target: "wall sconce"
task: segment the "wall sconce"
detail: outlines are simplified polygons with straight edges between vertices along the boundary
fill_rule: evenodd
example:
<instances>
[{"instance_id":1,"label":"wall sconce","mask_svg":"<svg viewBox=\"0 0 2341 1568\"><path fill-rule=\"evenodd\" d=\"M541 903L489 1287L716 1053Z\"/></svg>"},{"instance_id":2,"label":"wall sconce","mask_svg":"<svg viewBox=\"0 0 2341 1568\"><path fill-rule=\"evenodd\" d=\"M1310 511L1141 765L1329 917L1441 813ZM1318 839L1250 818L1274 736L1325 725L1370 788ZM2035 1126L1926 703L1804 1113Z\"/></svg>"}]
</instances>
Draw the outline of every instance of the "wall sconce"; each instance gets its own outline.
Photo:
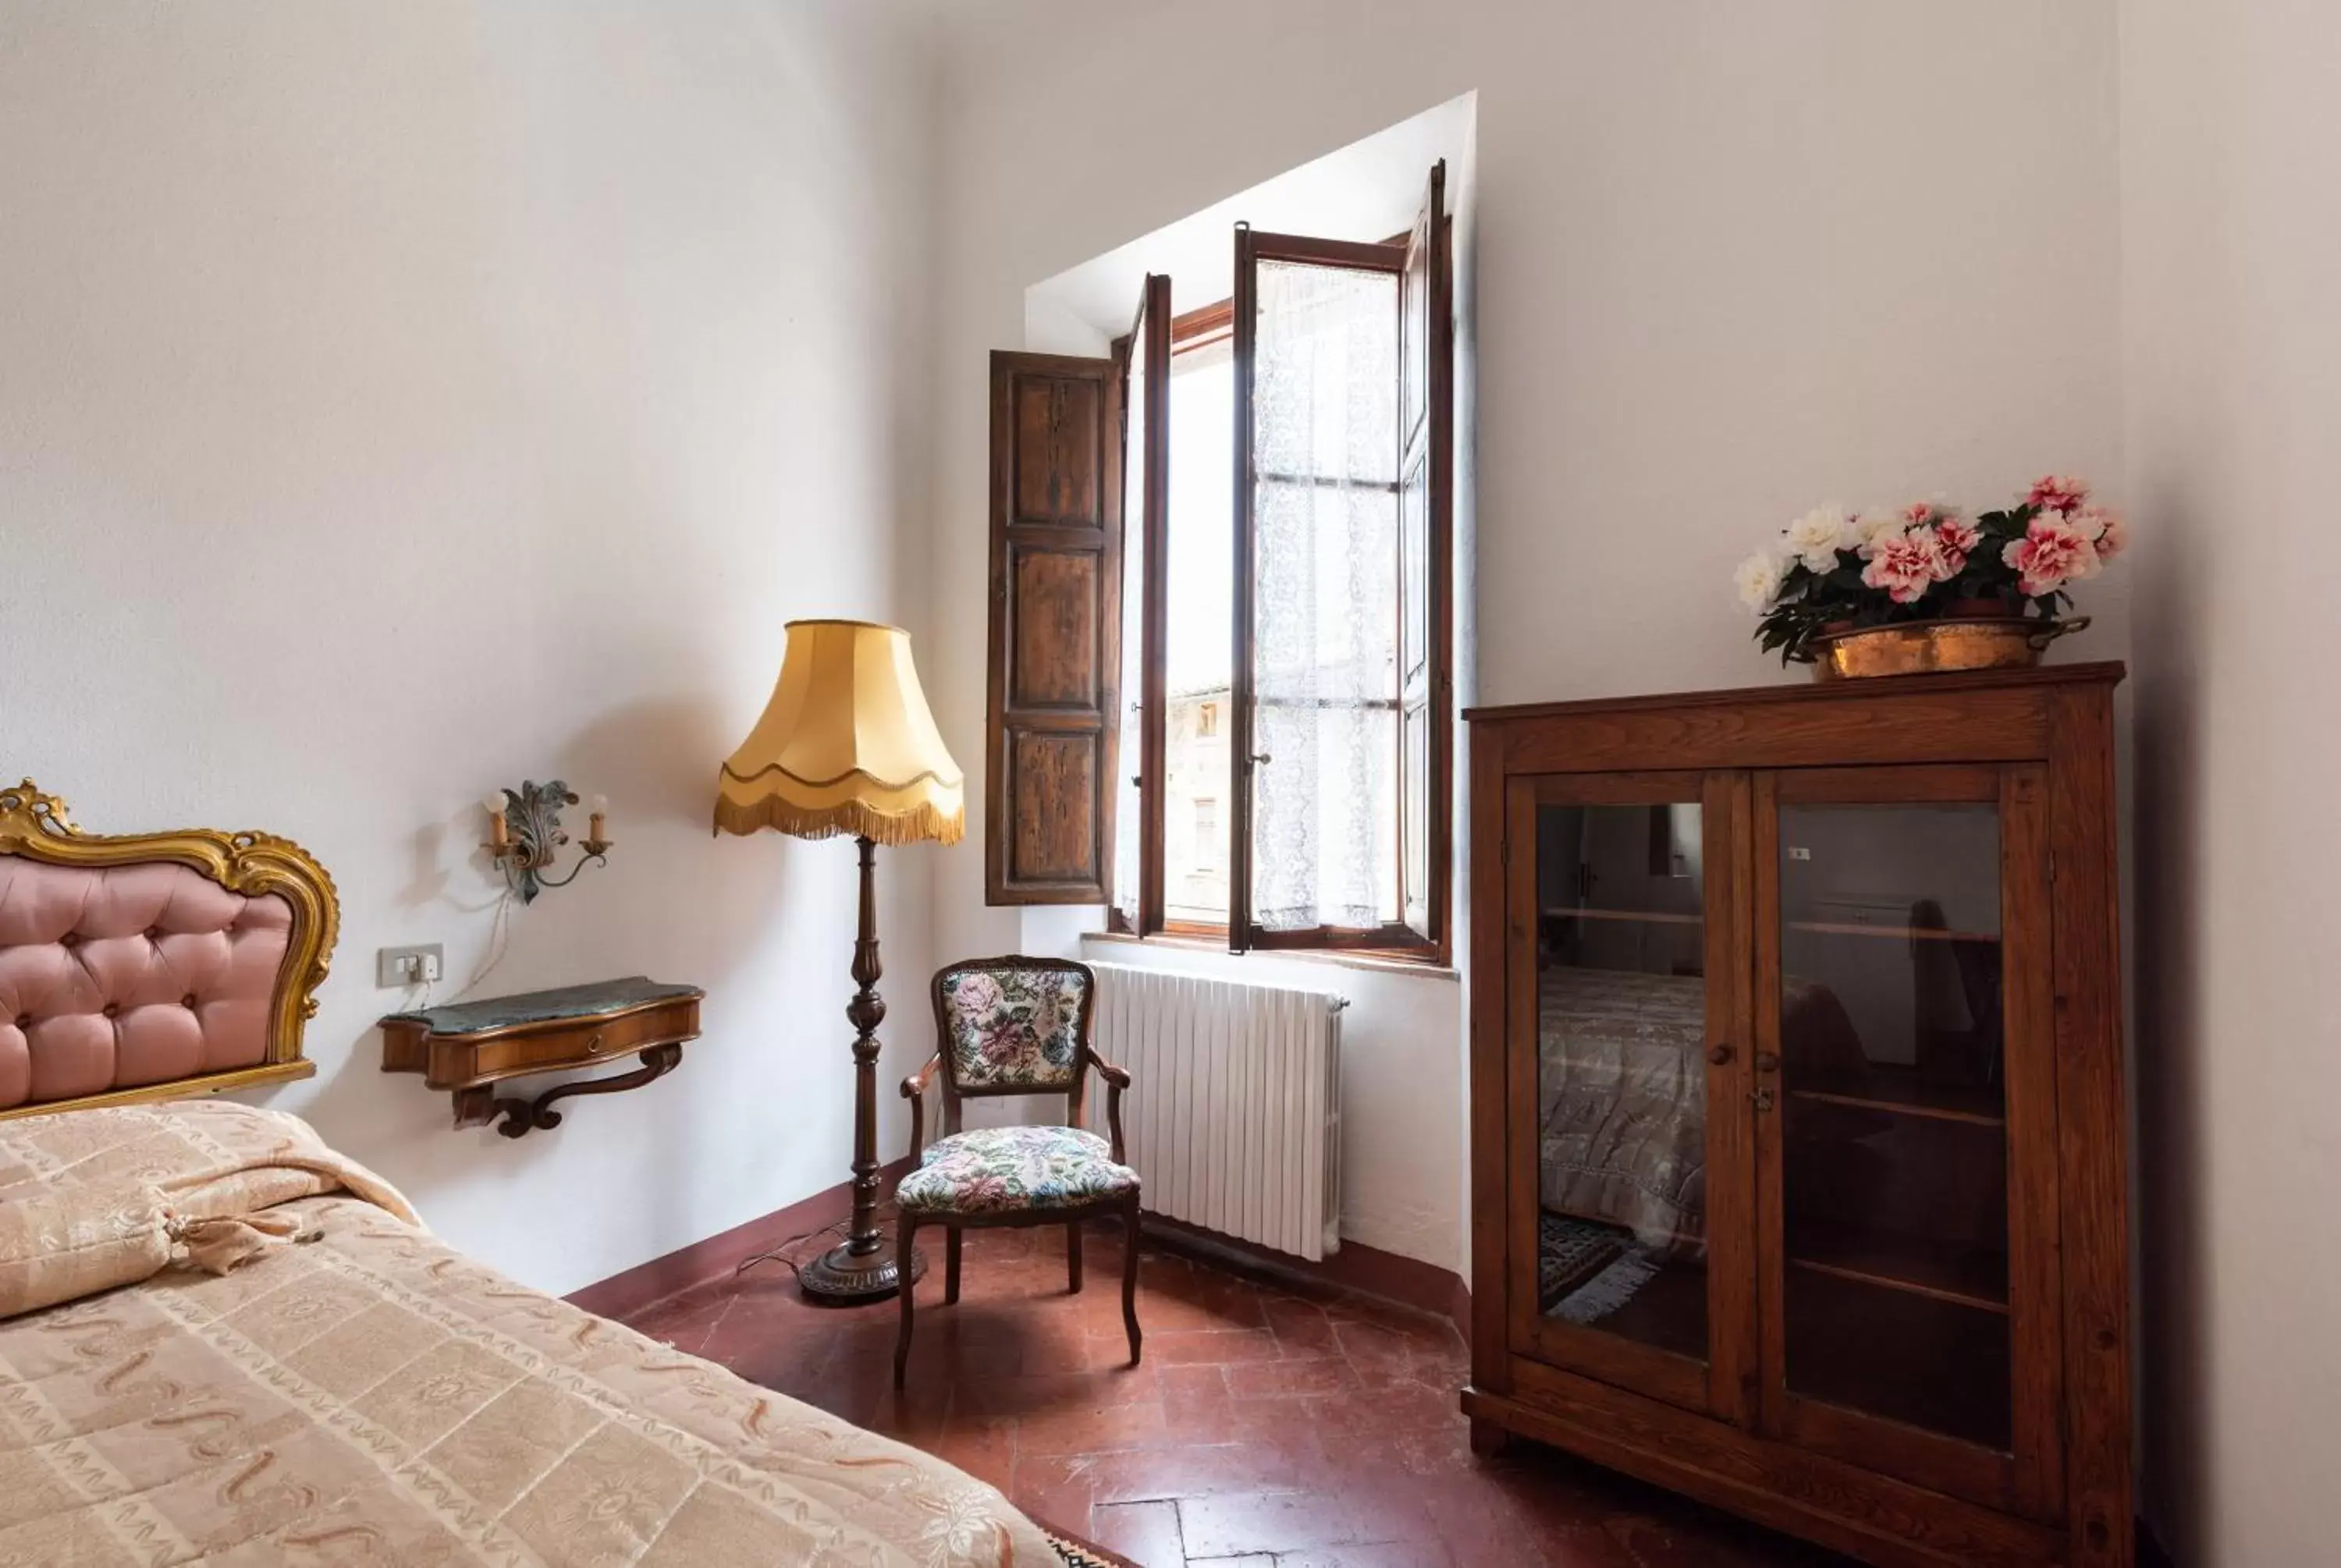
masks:
<instances>
[{"instance_id":1,"label":"wall sconce","mask_svg":"<svg viewBox=\"0 0 2341 1568\"><path fill-rule=\"evenodd\" d=\"M509 885L526 905L543 889L568 886L589 862L604 864L612 842L607 836L607 799L597 794L591 802L588 832L581 846L583 853L567 876L555 879L542 875L553 862L560 847L571 842L559 819L563 807L577 805L581 798L558 779L541 785L525 780L519 789L503 789L487 795L481 803L490 815L490 840L483 845L503 868Z\"/></svg>"}]
</instances>

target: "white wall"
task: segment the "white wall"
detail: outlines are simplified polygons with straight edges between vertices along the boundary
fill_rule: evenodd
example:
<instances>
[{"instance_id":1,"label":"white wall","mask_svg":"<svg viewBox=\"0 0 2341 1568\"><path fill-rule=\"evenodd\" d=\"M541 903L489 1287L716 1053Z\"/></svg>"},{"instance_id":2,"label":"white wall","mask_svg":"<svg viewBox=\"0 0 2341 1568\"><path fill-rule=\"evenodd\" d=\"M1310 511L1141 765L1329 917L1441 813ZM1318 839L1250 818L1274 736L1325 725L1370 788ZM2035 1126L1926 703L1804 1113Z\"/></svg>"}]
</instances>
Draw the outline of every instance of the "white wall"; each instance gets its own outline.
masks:
<instances>
[{"instance_id":1,"label":"white wall","mask_svg":"<svg viewBox=\"0 0 2341 1568\"><path fill-rule=\"evenodd\" d=\"M2340 772L2329 648L2341 540L2331 515L2341 484L2341 322L2334 298L2341 266L2341 117L2330 80L2341 49L2341 11L2313 0L2204 6L2187 0L2126 0L2121 13L2127 486L2138 507L2137 798L2139 1112L2148 1509L2182 1565L2269 1568L2332 1561L2333 1412L2341 1402L2341 1258L2331 1199L2341 1168L2332 1108L2341 1097L2332 997L2341 853L2327 803Z\"/></svg>"},{"instance_id":2,"label":"white wall","mask_svg":"<svg viewBox=\"0 0 2341 1568\"><path fill-rule=\"evenodd\" d=\"M344 899L341 946L309 1038L319 1077L270 1097L407 1188L443 1236L536 1286L570 1290L842 1180L850 1146L851 844L710 839L713 770L762 707L792 614L862 614L923 625L930 74L923 52L849 1L501 5L0 0L0 766L65 794L93 829L263 826L304 841L331 868ZM672 1078L626 1097L578 1102L562 1129L521 1140L447 1129L447 1097L379 1071L374 948L438 938L458 981L481 959L497 880L475 849L488 786L556 774L613 799L613 860L524 912L485 994L641 971L707 987L706 1033ZM881 918L896 1008L888 1076L923 1055L930 872L976 851L885 851ZM906 1135L886 1095L885 1152Z\"/></svg>"},{"instance_id":3,"label":"white wall","mask_svg":"<svg viewBox=\"0 0 2341 1568\"><path fill-rule=\"evenodd\" d=\"M1419 4L1401 0L1198 0L1101 7L1071 0L1003 0L968 14L944 47L941 173L945 252L936 343L935 699L953 748L976 756L983 711L985 351L1021 343L1027 286L1426 108L1476 88L1476 555L1477 695L1491 703L1782 680L1757 654L1728 592L1730 567L1766 530L1820 500L1889 501L1933 492L1990 503L2051 469L2110 477L2118 457L2117 180L2113 0L1827 0ZM1447 981L1397 980L1449 994L1440 1018L1395 1035L1367 1081L1353 1052L1351 1090L1414 1115L1368 1155L1449 1220L1417 1227L1396 1211L1350 1234L1452 1268L1464 1257L1460 1007ZM983 908L978 859L938 863L938 950L971 953L1016 946L1016 912ZM2091 585L2098 628L2067 657L2121 657L2128 641L2119 576ZM1370 1027L1364 996L1344 1028Z\"/></svg>"}]
</instances>

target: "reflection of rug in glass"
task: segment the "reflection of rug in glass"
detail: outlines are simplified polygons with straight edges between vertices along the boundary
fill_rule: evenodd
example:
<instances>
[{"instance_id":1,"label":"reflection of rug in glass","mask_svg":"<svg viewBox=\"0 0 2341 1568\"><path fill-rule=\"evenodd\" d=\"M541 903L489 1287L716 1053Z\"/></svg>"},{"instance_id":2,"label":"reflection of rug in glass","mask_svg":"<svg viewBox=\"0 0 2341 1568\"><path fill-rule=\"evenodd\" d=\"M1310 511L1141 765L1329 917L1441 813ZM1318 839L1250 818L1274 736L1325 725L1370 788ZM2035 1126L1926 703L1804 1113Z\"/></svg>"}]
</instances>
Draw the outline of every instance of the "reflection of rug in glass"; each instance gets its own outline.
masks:
<instances>
[{"instance_id":1,"label":"reflection of rug in glass","mask_svg":"<svg viewBox=\"0 0 2341 1568\"><path fill-rule=\"evenodd\" d=\"M1607 1268L1622 1255L1629 1232L1540 1209L1539 1215L1539 1295L1540 1311L1549 1313L1561 1299Z\"/></svg>"},{"instance_id":2,"label":"reflection of rug in glass","mask_svg":"<svg viewBox=\"0 0 2341 1568\"><path fill-rule=\"evenodd\" d=\"M1623 1307L1659 1271L1657 1264L1631 1250L1632 1232L1541 1210L1539 1214L1539 1293L1540 1312L1579 1325L1595 1323Z\"/></svg>"}]
</instances>

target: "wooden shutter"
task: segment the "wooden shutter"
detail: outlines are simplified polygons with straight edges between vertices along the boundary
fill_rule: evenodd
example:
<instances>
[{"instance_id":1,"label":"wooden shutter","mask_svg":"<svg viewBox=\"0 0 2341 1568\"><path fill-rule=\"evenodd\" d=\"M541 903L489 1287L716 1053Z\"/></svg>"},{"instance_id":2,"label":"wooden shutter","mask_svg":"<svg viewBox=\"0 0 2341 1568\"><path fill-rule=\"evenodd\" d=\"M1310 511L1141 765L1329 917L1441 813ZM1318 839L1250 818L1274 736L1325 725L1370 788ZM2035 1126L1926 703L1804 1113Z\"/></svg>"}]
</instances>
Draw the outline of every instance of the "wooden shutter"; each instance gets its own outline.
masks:
<instances>
[{"instance_id":1,"label":"wooden shutter","mask_svg":"<svg viewBox=\"0 0 2341 1568\"><path fill-rule=\"evenodd\" d=\"M1449 942L1452 765L1452 626L1453 350L1451 233L1445 207L1443 160L1431 167L1425 203L1409 237L1400 288L1400 908L1402 920L1417 938L1446 955Z\"/></svg>"},{"instance_id":2,"label":"wooden shutter","mask_svg":"<svg viewBox=\"0 0 2341 1568\"><path fill-rule=\"evenodd\" d=\"M1114 360L995 352L991 357L989 656L986 822L986 893L989 905L1109 903L1114 864L1114 808L1120 705L1122 510L1121 378Z\"/></svg>"}]
</instances>

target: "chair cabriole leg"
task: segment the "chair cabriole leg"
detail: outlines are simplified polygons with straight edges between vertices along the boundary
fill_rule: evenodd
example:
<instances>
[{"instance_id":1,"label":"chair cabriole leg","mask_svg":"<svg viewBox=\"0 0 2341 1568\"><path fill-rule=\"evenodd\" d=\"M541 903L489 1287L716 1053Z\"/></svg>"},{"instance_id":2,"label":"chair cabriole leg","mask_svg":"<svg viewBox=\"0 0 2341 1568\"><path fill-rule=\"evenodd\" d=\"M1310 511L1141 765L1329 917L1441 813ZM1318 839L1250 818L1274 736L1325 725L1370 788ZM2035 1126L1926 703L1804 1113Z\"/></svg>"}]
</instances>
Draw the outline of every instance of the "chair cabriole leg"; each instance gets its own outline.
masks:
<instances>
[{"instance_id":1,"label":"chair cabriole leg","mask_svg":"<svg viewBox=\"0 0 2341 1568\"><path fill-rule=\"evenodd\" d=\"M960 1298L962 1229L956 1225L947 1227L945 1282L944 1301L946 1305L956 1304Z\"/></svg>"},{"instance_id":2,"label":"chair cabriole leg","mask_svg":"<svg viewBox=\"0 0 2341 1568\"><path fill-rule=\"evenodd\" d=\"M904 1387L907 1362L912 1337L914 1316L914 1285L911 1273L916 1221L909 1213L902 1213L898 1220L898 1267L900 1307L900 1328L893 1366L893 1384L897 1391ZM955 1277L957 1230L951 1232L951 1271Z\"/></svg>"},{"instance_id":3,"label":"chair cabriole leg","mask_svg":"<svg viewBox=\"0 0 2341 1568\"><path fill-rule=\"evenodd\" d=\"M1127 1206L1123 1216L1124 1247L1122 1286L1122 1309L1131 1353L1130 1365L1136 1367L1141 1362L1141 1334L1135 1306L1140 1245L1140 1216L1138 1202L1133 1198Z\"/></svg>"}]
</instances>

